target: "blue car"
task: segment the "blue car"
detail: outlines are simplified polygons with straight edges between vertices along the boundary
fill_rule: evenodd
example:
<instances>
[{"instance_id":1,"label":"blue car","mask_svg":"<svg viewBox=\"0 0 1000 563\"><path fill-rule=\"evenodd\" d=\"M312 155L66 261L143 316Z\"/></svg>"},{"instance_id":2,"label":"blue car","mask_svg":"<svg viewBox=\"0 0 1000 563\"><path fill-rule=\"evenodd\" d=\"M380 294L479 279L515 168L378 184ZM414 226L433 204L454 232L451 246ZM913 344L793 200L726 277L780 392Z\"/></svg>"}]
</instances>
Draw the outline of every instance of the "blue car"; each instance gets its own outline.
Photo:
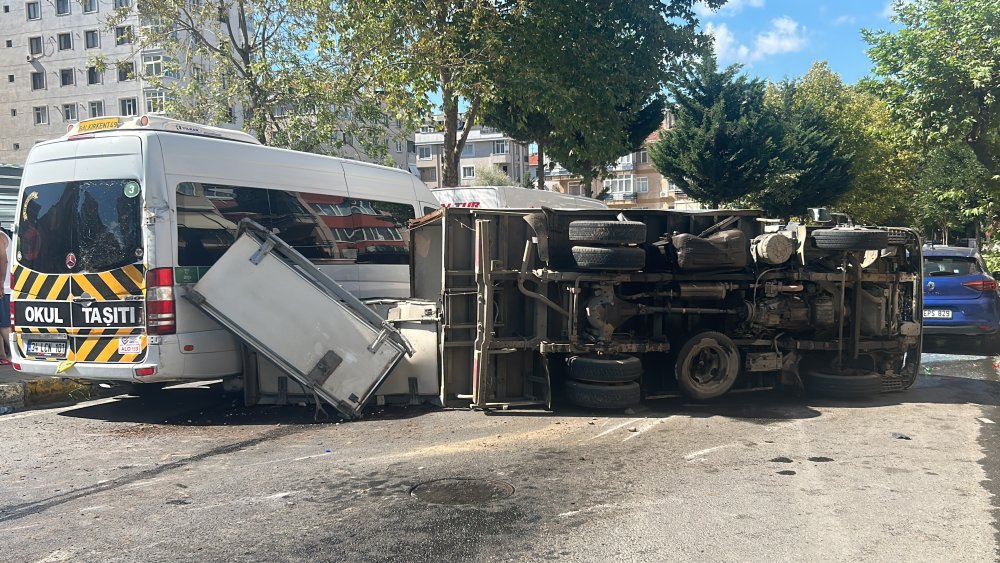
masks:
<instances>
[{"instance_id":1,"label":"blue car","mask_svg":"<svg viewBox=\"0 0 1000 563\"><path fill-rule=\"evenodd\" d=\"M923 322L924 334L928 336L945 335L982 337L982 344L988 344L990 335L996 334L1000 325L1000 297L997 280L989 274L985 263L978 251L974 248L939 246L927 246L923 249L924 265L924 281Z\"/></svg>"}]
</instances>

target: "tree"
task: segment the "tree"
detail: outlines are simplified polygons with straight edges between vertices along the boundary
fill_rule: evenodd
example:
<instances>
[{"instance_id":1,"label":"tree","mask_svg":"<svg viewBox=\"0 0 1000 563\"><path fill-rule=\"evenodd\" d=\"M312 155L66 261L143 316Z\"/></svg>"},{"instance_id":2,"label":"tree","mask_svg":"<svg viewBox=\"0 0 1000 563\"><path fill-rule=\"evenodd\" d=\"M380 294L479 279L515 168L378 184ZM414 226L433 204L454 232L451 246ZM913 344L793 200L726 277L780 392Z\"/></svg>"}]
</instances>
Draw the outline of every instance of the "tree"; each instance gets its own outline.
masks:
<instances>
[{"instance_id":1,"label":"tree","mask_svg":"<svg viewBox=\"0 0 1000 563\"><path fill-rule=\"evenodd\" d=\"M863 36L871 46L868 52L875 64L875 71L885 79L885 92L891 108L901 123L906 123L913 137L923 142L940 145L955 141L965 142L993 178L994 191L1000 189L1000 79L1000 13L994 0L894 0L894 21L903 27L896 32L863 30Z\"/></svg>"},{"instance_id":2,"label":"tree","mask_svg":"<svg viewBox=\"0 0 1000 563\"><path fill-rule=\"evenodd\" d=\"M995 197L991 197L988 188L989 175L966 143L954 142L948 145L936 147L920 157L914 184L913 199L910 204L915 222L930 239L947 243L949 231L980 233L982 223L990 223L1000 210Z\"/></svg>"},{"instance_id":3,"label":"tree","mask_svg":"<svg viewBox=\"0 0 1000 563\"><path fill-rule=\"evenodd\" d=\"M733 65L719 73L714 55L706 55L694 69L678 76L667 86L675 102L676 126L650 147L650 156L657 169L694 199L717 207L723 203L733 201L762 189L780 153L778 120L764 104L765 83L740 75L740 65Z\"/></svg>"},{"instance_id":4,"label":"tree","mask_svg":"<svg viewBox=\"0 0 1000 563\"><path fill-rule=\"evenodd\" d=\"M518 55L510 58L494 79L497 95L488 100L484 108L484 122L497 126L523 142L537 142L539 147L539 186L543 183L545 151L570 171L584 177L589 196L589 180L601 174L621 156L637 148L650 132L658 128L663 116L663 104L659 94L668 75L689 65L692 57L703 52L707 40L697 32L691 0L617 2L609 0L583 0L575 2L560 0L526 0L518 17L510 19L509 34L505 37L504 50ZM707 3L717 7L721 2L713 0Z\"/></svg>"},{"instance_id":5,"label":"tree","mask_svg":"<svg viewBox=\"0 0 1000 563\"><path fill-rule=\"evenodd\" d=\"M133 46L127 58L118 60L102 58L93 61L101 70L112 67L126 71L165 93L162 102L151 97L149 111L162 111L179 118L211 124L237 121L242 113L243 127L257 136L263 143L319 152L335 150L356 138L375 159L385 155L383 112L378 97L358 87L333 61L322 59L309 50L309 38L320 23L320 16L302 0L222 0L212 3L183 0L162 0L154 2L130 3L115 9L106 21L108 29L126 28L123 39ZM128 70L138 54L154 48L163 57L146 59L138 69ZM138 16L139 29L125 25L134 16Z\"/></svg>"},{"instance_id":6,"label":"tree","mask_svg":"<svg viewBox=\"0 0 1000 563\"><path fill-rule=\"evenodd\" d=\"M490 165L488 166L477 166L475 170L475 178L474 185L479 186L512 186L517 185L507 173L503 172L497 165Z\"/></svg>"},{"instance_id":7,"label":"tree","mask_svg":"<svg viewBox=\"0 0 1000 563\"><path fill-rule=\"evenodd\" d=\"M816 97L807 97L800 86L804 81L787 81L769 88L767 103L780 118L780 153L767 177L762 190L751 195L749 200L772 216L786 218L804 213L807 208L833 204L852 187L850 169L853 153L844 147L837 132L826 119Z\"/></svg>"},{"instance_id":8,"label":"tree","mask_svg":"<svg viewBox=\"0 0 1000 563\"><path fill-rule=\"evenodd\" d=\"M510 54L502 48L502 40L518 3L513 0L478 1L454 0L345 0L338 2L314 2L313 7L319 14L331 9L331 17L322 19L326 26L318 41L318 49L332 59L344 60L349 75L355 77L367 88L379 91L390 113L413 120L427 114L431 107L431 95L439 93L444 117L444 133L442 186L459 185L459 163L462 150L483 102L494 94L492 74L503 68ZM463 122L459 121L460 103L463 99L467 104Z\"/></svg>"}]
</instances>

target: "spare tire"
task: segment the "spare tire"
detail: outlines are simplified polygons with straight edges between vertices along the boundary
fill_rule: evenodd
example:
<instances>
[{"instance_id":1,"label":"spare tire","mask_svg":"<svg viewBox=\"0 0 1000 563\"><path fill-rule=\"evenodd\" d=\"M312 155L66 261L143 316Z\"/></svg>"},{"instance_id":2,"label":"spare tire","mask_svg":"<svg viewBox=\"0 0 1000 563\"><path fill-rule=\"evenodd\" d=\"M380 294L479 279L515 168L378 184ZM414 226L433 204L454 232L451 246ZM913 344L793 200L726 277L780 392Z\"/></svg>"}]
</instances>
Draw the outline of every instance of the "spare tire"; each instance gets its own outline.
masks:
<instances>
[{"instance_id":1,"label":"spare tire","mask_svg":"<svg viewBox=\"0 0 1000 563\"><path fill-rule=\"evenodd\" d=\"M572 380L566 380L565 385L565 395L568 402L574 405L586 408L609 409L623 409L638 405L641 397L640 387L638 383L633 382L613 385L589 383Z\"/></svg>"},{"instance_id":2,"label":"spare tire","mask_svg":"<svg viewBox=\"0 0 1000 563\"><path fill-rule=\"evenodd\" d=\"M641 378L643 372L642 363L638 357L626 355L607 355L601 356L588 355L584 356L570 356L567 360L570 377L576 380L587 382L606 383L617 383L632 382Z\"/></svg>"},{"instance_id":3,"label":"spare tire","mask_svg":"<svg viewBox=\"0 0 1000 563\"><path fill-rule=\"evenodd\" d=\"M889 243L889 235L887 230L863 228L834 228L830 229L816 229L812 234L816 247L821 249L836 250L880 250L886 248Z\"/></svg>"},{"instance_id":4,"label":"spare tire","mask_svg":"<svg viewBox=\"0 0 1000 563\"><path fill-rule=\"evenodd\" d=\"M570 241L595 244L639 244L645 242L646 236L646 226L643 222L631 221L606 221L578 220L570 223L568 234Z\"/></svg>"},{"instance_id":5,"label":"spare tire","mask_svg":"<svg viewBox=\"0 0 1000 563\"><path fill-rule=\"evenodd\" d=\"M805 372L802 379L806 390L812 394L819 396L844 399L869 399L882 392L882 378L881 374L864 372L856 374L838 374L819 370Z\"/></svg>"},{"instance_id":6,"label":"spare tire","mask_svg":"<svg viewBox=\"0 0 1000 563\"><path fill-rule=\"evenodd\" d=\"M645 265L646 254L642 248L632 247L607 247L573 246L571 252L577 267L586 270L607 270L630 271L641 270Z\"/></svg>"}]
</instances>

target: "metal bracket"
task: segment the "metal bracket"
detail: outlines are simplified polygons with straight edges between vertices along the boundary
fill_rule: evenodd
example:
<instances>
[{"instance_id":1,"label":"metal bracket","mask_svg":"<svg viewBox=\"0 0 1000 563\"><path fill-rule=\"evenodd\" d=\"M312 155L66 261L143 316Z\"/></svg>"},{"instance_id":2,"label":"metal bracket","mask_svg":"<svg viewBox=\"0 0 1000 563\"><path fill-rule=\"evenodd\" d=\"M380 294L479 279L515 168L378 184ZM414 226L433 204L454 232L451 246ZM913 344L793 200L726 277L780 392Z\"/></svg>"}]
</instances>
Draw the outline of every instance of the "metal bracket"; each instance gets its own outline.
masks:
<instances>
[{"instance_id":1,"label":"metal bracket","mask_svg":"<svg viewBox=\"0 0 1000 563\"><path fill-rule=\"evenodd\" d=\"M251 263L255 265L259 265L262 260L275 246L274 241L269 238L265 240L261 246L249 259Z\"/></svg>"},{"instance_id":2,"label":"metal bracket","mask_svg":"<svg viewBox=\"0 0 1000 563\"><path fill-rule=\"evenodd\" d=\"M321 387L335 370L339 367L343 360L338 354L331 350L325 353L323 357L307 375L307 378L312 385L317 387Z\"/></svg>"}]
</instances>

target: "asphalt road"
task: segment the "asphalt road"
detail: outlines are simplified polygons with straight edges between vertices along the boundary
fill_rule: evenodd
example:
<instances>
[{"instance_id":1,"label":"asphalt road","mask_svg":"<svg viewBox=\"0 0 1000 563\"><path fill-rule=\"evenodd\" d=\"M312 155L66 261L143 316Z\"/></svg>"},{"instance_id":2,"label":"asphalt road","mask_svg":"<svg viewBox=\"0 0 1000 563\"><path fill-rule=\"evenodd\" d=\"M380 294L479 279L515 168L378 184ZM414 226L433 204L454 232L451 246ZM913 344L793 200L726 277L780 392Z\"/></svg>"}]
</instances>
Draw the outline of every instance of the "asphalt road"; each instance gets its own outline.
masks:
<instances>
[{"instance_id":1,"label":"asphalt road","mask_svg":"<svg viewBox=\"0 0 1000 563\"><path fill-rule=\"evenodd\" d=\"M0 417L0 546L7 561L706 561L984 561L997 559L996 490L1000 387L995 357L928 354L923 375L913 389L860 404L804 399L773 393L735 395L712 405L690 405L674 400L657 401L628 414L574 411L503 413L409 409L383 410L358 423L313 423L312 409L268 407L245 409L216 388L172 388L155 400L126 397Z\"/></svg>"}]
</instances>

